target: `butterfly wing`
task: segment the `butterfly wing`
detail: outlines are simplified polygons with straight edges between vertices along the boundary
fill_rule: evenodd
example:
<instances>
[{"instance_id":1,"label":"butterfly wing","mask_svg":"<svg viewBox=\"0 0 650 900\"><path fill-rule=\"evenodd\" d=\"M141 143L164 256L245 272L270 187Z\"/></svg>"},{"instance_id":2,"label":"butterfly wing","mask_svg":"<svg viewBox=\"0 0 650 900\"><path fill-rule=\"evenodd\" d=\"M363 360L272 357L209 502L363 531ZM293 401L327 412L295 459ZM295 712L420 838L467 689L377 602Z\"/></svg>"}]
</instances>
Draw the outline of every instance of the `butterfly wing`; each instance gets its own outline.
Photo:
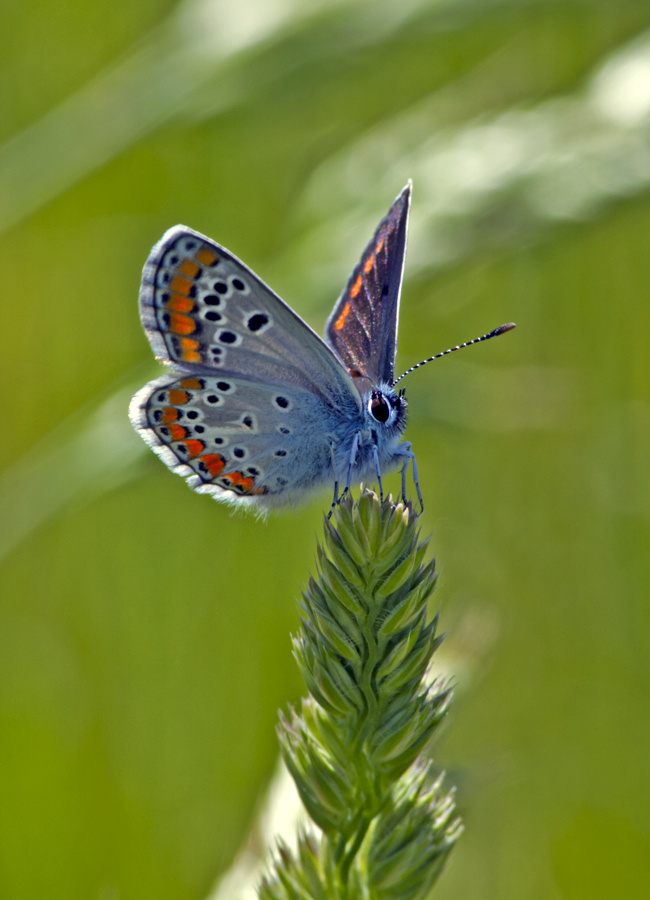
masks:
<instances>
[{"instance_id":1,"label":"butterfly wing","mask_svg":"<svg viewBox=\"0 0 650 900\"><path fill-rule=\"evenodd\" d=\"M140 298L141 320L156 356L179 371L151 382L135 395L130 410L132 424L169 467L187 477L192 488L213 492L218 498L273 503L274 496L318 484L332 474L328 433L342 418L358 418L362 402L354 383L332 351L285 303L236 257L209 239L181 225L169 230L153 249L144 269ZM311 442L308 431L317 422L319 441Z\"/></svg>"},{"instance_id":2,"label":"butterfly wing","mask_svg":"<svg viewBox=\"0 0 650 900\"><path fill-rule=\"evenodd\" d=\"M356 398L353 383L334 354L315 332L245 265L225 249L206 237L183 226L176 226L168 231L153 249L144 269L140 297L140 310L143 326L157 358L188 373L208 372L218 369L248 378L302 386L336 402L341 394Z\"/></svg>"},{"instance_id":3,"label":"butterfly wing","mask_svg":"<svg viewBox=\"0 0 650 900\"><path fill-rule=\"evenodd\" d=\"M326 324L325 334L330 345L336 352L349 372L356 377L363 376L375 384L380 382L393 383L397 340L399 305L406 247L411 188L410 181L390 208L388 215L383 219L357 265Z\"/></svg>"},{"instance_id":4,"label":"butterfly wing","mask_svg":"<svg viewBox=\"0 0 650 900\"><path fill-rule=\"evenodd\" d=\"M219 499L257 503L268 506L290 502L292 493L304 494L331 477L331 454L328 439L328 425L336 425L333 417L314 393L302 387L286 388L260 382L253 382L221 373L209 376L164 376L146 386L134 397L131 407L131 421L147 442L172 470L187 478L189 485L200 492L212 493ZM309 429L312 422L319 422L318 435L312 438Z\"/></svg>"}]
</instances>

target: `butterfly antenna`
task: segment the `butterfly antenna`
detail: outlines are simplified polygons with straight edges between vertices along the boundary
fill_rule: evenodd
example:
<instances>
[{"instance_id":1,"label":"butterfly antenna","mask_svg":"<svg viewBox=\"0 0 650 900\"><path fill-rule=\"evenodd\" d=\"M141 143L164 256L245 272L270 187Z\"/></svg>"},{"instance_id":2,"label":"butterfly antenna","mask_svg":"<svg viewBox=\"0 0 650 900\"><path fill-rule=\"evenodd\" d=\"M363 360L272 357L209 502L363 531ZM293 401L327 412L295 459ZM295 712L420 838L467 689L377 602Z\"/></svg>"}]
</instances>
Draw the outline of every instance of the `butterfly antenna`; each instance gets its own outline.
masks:
<instances>
[{"instance_id":1,"label":"butterfly antenna","mask_svg":"<svg viewBox=\"0 0 650 900\"><path fill-rule=\"evenodd\" d=\"M406 371L392 383L392 387L415 370L434 360L466 347L495 337L513 329L516 327L514 323L508 323L499 327L488 333L469 341L448 349L418 363Z\"/></svg>"}]
</instances>

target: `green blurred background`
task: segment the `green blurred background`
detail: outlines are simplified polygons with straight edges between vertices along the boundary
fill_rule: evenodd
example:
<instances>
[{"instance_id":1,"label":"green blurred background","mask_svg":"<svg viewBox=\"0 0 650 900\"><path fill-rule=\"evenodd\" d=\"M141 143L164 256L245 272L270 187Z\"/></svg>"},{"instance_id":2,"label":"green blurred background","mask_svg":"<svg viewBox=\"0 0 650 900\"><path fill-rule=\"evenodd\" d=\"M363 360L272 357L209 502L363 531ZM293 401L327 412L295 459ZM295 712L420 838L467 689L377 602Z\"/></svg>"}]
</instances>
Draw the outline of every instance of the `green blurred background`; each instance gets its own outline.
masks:
<instances>
[{"instance_id":1,"label":"green blurred background","mask_svg":"<svg viewBox=\"0 0 650 900\"><path fill-rule=\"evenodd\" d=\"M410 176L415 183L397 368L514 319L516 332L429 366L407 381L411 418L407 436L413 443L443 579L433 602L449 635L439 663L458 680L456 701L434 755L456 785L467 829L434 893L439 900L646 898L650 881L649 445L650 8L646 0L329 0L167 0L31 0L0 5L0 209L3 321L0 510L0 897L126 900L203 898L238 850L274 764L276 709L301 693L288 638L297 621L293 600L313 564L315 536L326 499L260 524L188 491L130 430L126 410L131 393L159 372L138 321L139 274L152 244L177 221L206 232L246 261L318 330L379 219Z\"/></svg>"}]
</instances>

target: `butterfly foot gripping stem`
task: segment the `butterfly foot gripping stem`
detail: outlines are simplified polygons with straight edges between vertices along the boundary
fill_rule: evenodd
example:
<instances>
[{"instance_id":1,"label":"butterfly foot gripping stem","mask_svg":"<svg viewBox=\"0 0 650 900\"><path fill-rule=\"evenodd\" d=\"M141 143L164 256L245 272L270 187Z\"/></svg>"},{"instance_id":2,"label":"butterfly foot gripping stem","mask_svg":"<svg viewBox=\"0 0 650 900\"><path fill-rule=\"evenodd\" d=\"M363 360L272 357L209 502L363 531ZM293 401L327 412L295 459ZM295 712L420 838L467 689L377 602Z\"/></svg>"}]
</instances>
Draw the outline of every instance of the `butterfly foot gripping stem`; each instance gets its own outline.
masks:
<instances>
[{"instance_id":1,"label":"butterfly foot gripping stem","mask_svg":"<svg viewBox=\"0 0 650 900\"><path fill-rule=\"evenodd\" d=\"M347 475L345 487L341 495L336 502L339 503L347 496L350 491L353 469L356 459L360 438L359 432L357 432L354 437L352 444L350 455Z\"/></svg>"},{"instance_id":2,"label":"butterfly foot gripping stem","mask_svg":"<svg viewBox=\"0 0 650 900\"><path fill-rule=\"evenodd\" d=\"M334 485L334 495L331 504L330 509L327 516L328 521L331 517L335 507L337 506L340 501L338 494L338 482L339 481L335 480Z\"/></svg>"},{"instance_id":3,"label":"butterfly foot gripping stem","mask_svg":"<svg viewBox=\"0 0 650 900\"><path fill-rule=\"evenodd\" d=\"M380 467L378 450L377 446L373 443L373 455L375 466L376 475L378 483L380 496L380 502L384 503L383 502L383 485L381 475L381 471Z\"/></svg>"},{"instance_id":4,"label":"butterfly foot gripping stem","mask_svg":"<svg viewBox=\"0 0 650 900\"><path fill-rule=\"evenodd\" d=\"M402 499L405 504L408 502L406 496L406 475L410 461L412 467L414 483L422 514L424 510L423 500L419 484L417 465L415 456L412 451L410 442L406 442L399 446L406 458L402 466L401 475L402 473Z\"/></svg>"}]
</instances>

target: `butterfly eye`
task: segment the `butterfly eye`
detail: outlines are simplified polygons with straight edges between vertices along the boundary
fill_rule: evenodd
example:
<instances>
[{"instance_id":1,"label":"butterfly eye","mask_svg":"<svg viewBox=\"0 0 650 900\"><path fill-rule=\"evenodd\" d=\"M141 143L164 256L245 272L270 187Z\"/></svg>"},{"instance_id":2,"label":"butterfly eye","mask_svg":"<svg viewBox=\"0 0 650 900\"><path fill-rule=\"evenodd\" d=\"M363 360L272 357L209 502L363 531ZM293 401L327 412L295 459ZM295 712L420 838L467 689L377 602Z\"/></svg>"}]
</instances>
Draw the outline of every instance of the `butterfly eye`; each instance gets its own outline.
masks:
<instances>
[{"instance_id":1,"label":"butterfly eye","mask_svg":"<svg viewBox=\"0 0 650 900\"><path fill-rule=\"evenodd\" d=\"M382 393L378 391L374 392L370 403L370 411L375 420L381 423L384 423L388 421L390 414L390 408L388 403Z\"/></svg>"}]
</instances>

